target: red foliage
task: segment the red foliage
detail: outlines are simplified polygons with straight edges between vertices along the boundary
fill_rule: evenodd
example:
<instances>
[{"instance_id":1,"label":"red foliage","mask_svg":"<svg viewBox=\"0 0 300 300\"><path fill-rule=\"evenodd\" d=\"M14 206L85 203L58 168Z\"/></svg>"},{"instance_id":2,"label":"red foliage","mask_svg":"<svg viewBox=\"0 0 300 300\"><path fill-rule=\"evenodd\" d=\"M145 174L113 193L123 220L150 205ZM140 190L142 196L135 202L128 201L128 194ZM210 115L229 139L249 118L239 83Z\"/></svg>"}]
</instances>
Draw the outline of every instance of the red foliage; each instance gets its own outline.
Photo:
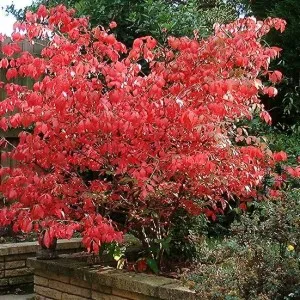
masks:
<instances>
[{"instance_id":1,"label":"red foliage","mask_svg":"<svg viewBox=\"0 0 300 300\"><path fill-rule=\"evenodd\" d=\"M138 272L145 272L147 269L147 263L146 259L139 259L136 264L137 267L136 268Z\"/></svg>"},{"instance_id":2,"label":"red foliage","mask_svg":"<svg viewBox=\"0 0 300 300\"><path fill-rule=\"evenodd\" d=\"M288 158L286 153L282 151L275 153L273 155L274 160L278 162L282 161L286 161L287 159Z\"/></svg>"},{"instance_id":3,"label":"red foliage","mask_svg":"<svg viewBox=\"0 0 300 300\"><path fill-rule=\"evenodd\" d=\"M170 38L166 47L158 46L155 40L149 36L135 40L129 51L116 37L100 27L90 30L86 18L74 18L74 12L60 5L49 10L41 6L36 14L28 11L25 22L16 24L11 44L2 48L1 68L5 70L8 83L1 83L7 96L0 104L0 128L5 131L11 128L24 128L19 136L20 142L8 155L19 163L16 168L1 168L2 182L0 191L10 205L0 210L0 225L14 223L14 230L44 232L44 245L50 245L53 238L70 238L75 230L82 232L84 243L89 250L97 252L101 243L121 240L122 236L108 216L111 211L121 211L130 214L129 228L159 228L161 236L167 234L173 214L182 207L192 214L206 213L213 218L226 207L228 199L238 197L242 203L256 198L267 168L283 157L278 154L273 155L264 146L248 138L246 146L238 147L233 139L240 135L234 124L244 118L252 118L254 109L260 109L264 120L269 123L271 119L260 104L259 93L265 93L272 97L276 94L274 86L264 87L258 79L259 73L268 74L269 60L279 55L280 48L262 46L258 40L273 27L283 30L285 22L279 19L268 19L263 22L257 22L251 19L241 19L229 25L216 26L214 35L207 39ZM21 51L18 42L25 39L30 41L49 40L40 57ZM32 88L10 82L16 76L33 78L35 82ZM149 63L147 75L143 74L140 63L143 58ZM270 78L274 83L281 79L281 72L271 72ZM86 174L94 174L87 179ZM117 25L112 22L110 28Z\"/></svg>"}]
</instances>

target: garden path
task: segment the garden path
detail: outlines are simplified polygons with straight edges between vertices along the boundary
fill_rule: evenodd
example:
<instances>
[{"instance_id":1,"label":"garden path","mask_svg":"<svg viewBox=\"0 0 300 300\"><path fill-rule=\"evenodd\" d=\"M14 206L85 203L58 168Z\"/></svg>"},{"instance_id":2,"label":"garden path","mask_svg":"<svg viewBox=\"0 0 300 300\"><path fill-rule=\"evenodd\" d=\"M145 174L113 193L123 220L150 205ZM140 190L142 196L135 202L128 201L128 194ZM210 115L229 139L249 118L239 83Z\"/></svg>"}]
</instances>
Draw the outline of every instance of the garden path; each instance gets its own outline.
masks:
<instances>
[{"instance_id":1,"label":"garden path","mask_svg":"<svg viewBox=\"0 0 300 300\"><path fill-rule=\"evenodd\" d=\"M18 295L8 294L10 295L0 295L0 300L29 300L33 299L34 295L34 294Z\"/></svg>"}]
</instances>

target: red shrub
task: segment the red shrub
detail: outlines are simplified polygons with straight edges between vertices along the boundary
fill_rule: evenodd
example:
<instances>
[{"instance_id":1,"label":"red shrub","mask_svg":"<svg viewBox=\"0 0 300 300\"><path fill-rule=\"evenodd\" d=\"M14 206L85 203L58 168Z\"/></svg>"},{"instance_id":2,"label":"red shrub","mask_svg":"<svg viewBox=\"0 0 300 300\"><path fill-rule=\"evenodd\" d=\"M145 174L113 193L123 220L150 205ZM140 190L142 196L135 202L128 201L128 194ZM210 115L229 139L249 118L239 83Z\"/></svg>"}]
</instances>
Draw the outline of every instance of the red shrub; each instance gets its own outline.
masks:
<instances>
[{"instance_id":1,"label":"red shrub","mask_svg":"<svg viewBox=\"0 0 300 300\"><path fill-rule=\"evenodd\" d=\"M15 230L44 232L44 245L50 245L53 237L70 238L75 230L81 231L87 248L97 252L101 243L121 239L120 228L108 219L112 212L120 211L129 215L127 228L136 229L146 243L146 236L154 233L159 238L167 236L173 215L180 207L192 214L205 212L212 218L226 207L228 199L238 197L242 203L257 197L257 191L268 168L284 156L278 154L272 155L263 145L248 139L245 147L238 147L233 140L242 135L234 124L244 118L250 119L255 109L263 110L262 117L269 123L270 118L260 105L259 93L276 94L275 87L264 87L258 78L261 73L268 75L275 82L281 79L281 73L269 73L268 68L270 59L277 56L281 49L265 47L260 44L260 38L273 27L283 30L285 22L279 19L268 19L262 23L249 19L242 19L228 25L216 26L214 35L207 39L169 38L169 46L159 46L151 36L135 40L130 51L109 31L98 27L90 30L87 19L73 17L74 12L61 6L48 10L42 6L36 14L28 12L26 22L16 24L11 44L2 49L1 69L5 69L8 83L1 83L8 97L0 103L0 126L4 131L18 127L23 128L18 146L8 155L19 163L15 169L1 168L0 172L5 178L0 189L9 205L0 211L0 225L13 223ZM17 44L23 39L35 42L49 40L40 57L21 51ZM11 80L17 77L31 77L36 81L32 88L15 84ZM148 62L147 75L142 72L141 61ZM111 23L111 29L117 24Z\"/></svg>"}]
</instances>

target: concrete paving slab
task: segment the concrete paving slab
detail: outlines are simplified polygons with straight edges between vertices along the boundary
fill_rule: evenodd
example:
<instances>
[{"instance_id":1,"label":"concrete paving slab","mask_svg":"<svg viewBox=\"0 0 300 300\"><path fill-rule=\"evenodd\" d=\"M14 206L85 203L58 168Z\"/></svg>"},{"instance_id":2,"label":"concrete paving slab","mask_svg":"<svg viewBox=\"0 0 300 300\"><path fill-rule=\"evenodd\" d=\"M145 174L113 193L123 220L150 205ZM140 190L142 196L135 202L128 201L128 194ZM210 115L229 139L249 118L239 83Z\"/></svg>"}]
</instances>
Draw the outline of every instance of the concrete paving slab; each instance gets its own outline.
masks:
<instances>
[{"instance_id":1,"label":"concrete paving slab","mask_svg":"<svg viewBox=\"0 0 300 300\"><path fill-rule=\"evenodd\" d=\"M15 295L10 294L6 295L0 295L0 300L29 300L34 299L34 294L19 295Z\"/></svg>"}]
</instances>

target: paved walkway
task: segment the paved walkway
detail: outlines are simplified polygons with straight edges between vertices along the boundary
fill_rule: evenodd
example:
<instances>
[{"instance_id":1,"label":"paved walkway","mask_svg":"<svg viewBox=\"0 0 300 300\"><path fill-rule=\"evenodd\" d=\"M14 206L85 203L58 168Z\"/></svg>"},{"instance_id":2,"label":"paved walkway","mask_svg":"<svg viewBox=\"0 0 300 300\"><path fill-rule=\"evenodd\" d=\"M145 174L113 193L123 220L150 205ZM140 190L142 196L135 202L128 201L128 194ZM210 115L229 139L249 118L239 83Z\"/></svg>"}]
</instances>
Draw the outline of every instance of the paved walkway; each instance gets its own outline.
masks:
<instances>
[{"instance_id":1,"label":"paved walkway","mask_svg":"<svg viewBox=\"0 0 300 300\"><path fill-rule=\"evenodd\" d=\"M14 295L10 294L8 295L0 295L0 300L26 300L31 299L29 300L33 299L34 295L35 294L19 295Z\"/></svg>"}]
</instances>

